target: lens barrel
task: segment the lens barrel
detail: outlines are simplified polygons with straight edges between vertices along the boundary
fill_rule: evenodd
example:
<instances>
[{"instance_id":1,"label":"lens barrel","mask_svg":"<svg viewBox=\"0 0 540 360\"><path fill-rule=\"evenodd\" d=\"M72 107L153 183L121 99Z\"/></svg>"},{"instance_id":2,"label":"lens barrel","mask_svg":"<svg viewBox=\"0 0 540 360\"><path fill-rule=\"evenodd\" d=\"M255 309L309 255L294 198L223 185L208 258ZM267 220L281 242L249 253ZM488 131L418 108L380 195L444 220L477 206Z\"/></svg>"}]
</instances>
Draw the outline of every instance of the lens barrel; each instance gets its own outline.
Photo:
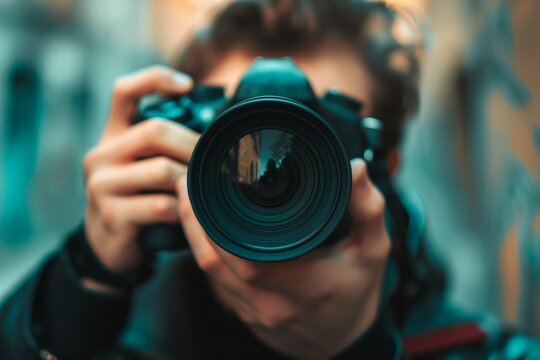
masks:
<instances>
[{"instance_id":1,"label":"lens barrel","mask_svg":"<svg viewBox=\"0 0 540 360\"><path fill-rule=\"evenodd\" d=\"M218 245L229 252L243 258L256 261L283 261L303 255L322 243L332 235L346 214L351 190L351 171L347 155L335 132L324 119L304 104L287 98L275 96L261 96L242 101L223 112L202 135L193 153L188 170L188 193L196 216L209 237Z\"/></svg>"}]
</instances>

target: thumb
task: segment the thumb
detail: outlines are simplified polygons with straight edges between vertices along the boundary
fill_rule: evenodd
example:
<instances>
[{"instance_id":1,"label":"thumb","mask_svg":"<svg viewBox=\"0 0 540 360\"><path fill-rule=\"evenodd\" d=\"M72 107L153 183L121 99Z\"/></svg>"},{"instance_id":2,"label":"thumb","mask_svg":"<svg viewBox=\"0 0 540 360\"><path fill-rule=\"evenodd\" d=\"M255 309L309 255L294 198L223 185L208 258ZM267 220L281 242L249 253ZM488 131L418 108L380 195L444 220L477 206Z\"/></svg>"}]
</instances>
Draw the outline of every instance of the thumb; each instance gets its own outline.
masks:
<instances>
[{"instance_id":1,"label":"thumb","mask_svg":"<svg viewBox=\"0 0 540 360\"><path fill-rule=\"evenodd\" d=\"M349 205L349 212L353 222L356 226L360 225L364 228L369 227L374 224L378 224L384 220L385 200L379 189L370 181L367 166L365 161L361 159L354 159L351 161L352 179L351 197Z\"/></svg>"}]
</instances>

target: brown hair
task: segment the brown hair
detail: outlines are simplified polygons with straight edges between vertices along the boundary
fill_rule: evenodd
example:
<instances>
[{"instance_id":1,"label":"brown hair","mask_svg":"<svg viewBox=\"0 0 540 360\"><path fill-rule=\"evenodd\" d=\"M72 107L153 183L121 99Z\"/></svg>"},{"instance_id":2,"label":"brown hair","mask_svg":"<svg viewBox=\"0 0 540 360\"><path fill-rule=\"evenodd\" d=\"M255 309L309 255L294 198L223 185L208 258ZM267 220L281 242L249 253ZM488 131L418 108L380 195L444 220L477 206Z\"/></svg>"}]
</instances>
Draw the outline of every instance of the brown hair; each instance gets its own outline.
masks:
<instances>
[{"instance_id":1,"label":"brown hair","mask_svg":"<svg viewBox=\"0 0 540 360\"><path fill-rule=\"evenodd\" d=\"M376 84L373 108L371 116L379 118L384 124L384 137L387 148L392 148L399 144L402 134L404 121L409 114L416 110L418 103L418 63L412 49L401 44L392 36L392 26L396 19L396 13L383 3L358 0L238 0L232 2L216 13L211 24L197 32L174 65L180 70L189 73L197 81L204 77L220 59L220 55L239 47L260 55L269 54L289 54L312 50L324 39L331 37L339 39L356 48L360 59L365 63ZM405 60L406 67L396 67L395 55L399 55L401 60Z\"/></svg>"}]
</instances>

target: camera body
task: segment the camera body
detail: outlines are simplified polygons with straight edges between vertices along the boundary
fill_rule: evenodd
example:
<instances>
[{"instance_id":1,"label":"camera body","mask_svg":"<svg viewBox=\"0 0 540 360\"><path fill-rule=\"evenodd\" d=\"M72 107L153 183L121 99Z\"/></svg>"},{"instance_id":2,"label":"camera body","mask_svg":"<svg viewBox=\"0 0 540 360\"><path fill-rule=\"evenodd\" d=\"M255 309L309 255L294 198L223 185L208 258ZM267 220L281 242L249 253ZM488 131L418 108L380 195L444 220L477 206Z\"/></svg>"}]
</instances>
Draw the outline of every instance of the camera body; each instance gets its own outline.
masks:
<instances>
[{"instance_id":1,"label":"camera body","mask_svg":"<svg viewBox=\"0 0 540 360\"><path fill-rule=\"evenodd\" d=\"M330 88L323 97L317 98L307 78L290 58L273 59L257 58L241 80L233 96L228 99L222 87L198 84L186 95L141 106L133 123L152 118L162 118L179 123L202 134L190 161L188 172L188 192L197 218L211 239L226 250L238 256L257 261L280 261L300 256L323 243L330 243L344 237L348 230L347 208L350 195L351 179L349 160L358 157L366 160L371 178L375 181L387 177L381 122L373 118L363 118L359 115L363 103ZM156 225L145 228L141 235L142 246L147 249L160 250L183 247L181 226Z\"/></svg>"}]
</instances>

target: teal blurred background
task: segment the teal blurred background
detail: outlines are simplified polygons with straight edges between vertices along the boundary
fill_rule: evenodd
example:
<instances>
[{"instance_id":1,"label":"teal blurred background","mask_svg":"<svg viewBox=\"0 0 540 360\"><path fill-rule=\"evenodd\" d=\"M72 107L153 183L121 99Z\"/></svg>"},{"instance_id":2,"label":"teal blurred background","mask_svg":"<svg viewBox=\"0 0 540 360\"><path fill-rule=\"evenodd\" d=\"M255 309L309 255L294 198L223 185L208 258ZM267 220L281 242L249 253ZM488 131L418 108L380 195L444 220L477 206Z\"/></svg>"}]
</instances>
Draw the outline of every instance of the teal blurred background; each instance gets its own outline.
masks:
<instances>
[{"instance_id":1,"label":"teal blurred background","mask_svg":"<svg viewBox=\"0 0 540 360\"><path fill-rule=\"evenodd\" d=\"M424 205L432 246L449 270L451 299L466 309L488 311L540 337L540 164L539 160L540 138L540 46L536 34L540 33L540 2L533 0L455 0L389 0L403 16L395 29L395 36L403 41L417 44L422 67L420 112L410 120L403 148L403 165L398 177L400 185L415 192ZM118 76L153 63L165 63L175 55L193 28L204 19L206 11L220 1L169 0L0 0L0 299L61 242L64 235L81 221L86 206L81 166L84 153L96 143L107 116L112 83Z\"/></svg>"},{"instance_id":2,"label":"teal blurred background","mask_svg":"<svg viewBox=\"0 0 540 360\"><path fill-rule=\"evenodd\" d=\"M66 231L74 227L83 217L85 201L81 164L84 154L97 140L107 116L112 83L120 75L150 64L163 61L156 50L150 35L150 3L142 1L120 0L64 1L0 0L0 275L0 297L41 260L46 253L58 245Z\"/></svg>"}]
</instances>

